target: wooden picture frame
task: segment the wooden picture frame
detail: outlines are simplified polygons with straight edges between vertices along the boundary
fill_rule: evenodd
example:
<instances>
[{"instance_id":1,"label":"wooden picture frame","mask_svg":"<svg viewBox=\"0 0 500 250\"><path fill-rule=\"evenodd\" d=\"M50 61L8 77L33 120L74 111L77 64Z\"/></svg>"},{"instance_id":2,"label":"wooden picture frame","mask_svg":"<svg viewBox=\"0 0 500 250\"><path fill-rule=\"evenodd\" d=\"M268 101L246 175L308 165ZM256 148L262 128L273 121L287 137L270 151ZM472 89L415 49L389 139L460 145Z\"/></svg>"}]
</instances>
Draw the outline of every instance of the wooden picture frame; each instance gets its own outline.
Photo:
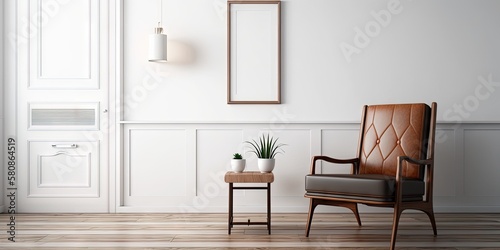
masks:
<instances>
[{"instance_id":1,"label":"wooden picture frame","mask_svg":"<svg viewBox=\"0 0 500 250\"><path fill-rule=\"evenodd\" d=\"M281 104L281 98L281 1L235 0L228 0L227 5L227 68L227 104Z\"/></svg>"}]
</instances>

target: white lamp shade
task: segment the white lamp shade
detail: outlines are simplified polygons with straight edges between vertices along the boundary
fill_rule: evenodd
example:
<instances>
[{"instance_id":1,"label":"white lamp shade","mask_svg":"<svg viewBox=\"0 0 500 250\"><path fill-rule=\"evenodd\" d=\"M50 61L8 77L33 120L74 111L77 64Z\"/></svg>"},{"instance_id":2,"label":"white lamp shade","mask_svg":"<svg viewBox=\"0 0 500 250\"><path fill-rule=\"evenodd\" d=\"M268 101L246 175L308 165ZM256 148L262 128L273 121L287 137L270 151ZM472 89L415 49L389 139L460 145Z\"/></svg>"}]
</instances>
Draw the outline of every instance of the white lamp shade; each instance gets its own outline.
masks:
<instances>
[{"instance_id":1,"label":"white lamp shade","mask_svg":"<svg viewBox=\"0 0 500 250\"><path fill-rule=\"evenodd\" d=\"M163 34L150 34L149 37L149 50L148 57L149 61L154 62L166 62L167 60L167 35Z\"/></svg>"}]
</instances>

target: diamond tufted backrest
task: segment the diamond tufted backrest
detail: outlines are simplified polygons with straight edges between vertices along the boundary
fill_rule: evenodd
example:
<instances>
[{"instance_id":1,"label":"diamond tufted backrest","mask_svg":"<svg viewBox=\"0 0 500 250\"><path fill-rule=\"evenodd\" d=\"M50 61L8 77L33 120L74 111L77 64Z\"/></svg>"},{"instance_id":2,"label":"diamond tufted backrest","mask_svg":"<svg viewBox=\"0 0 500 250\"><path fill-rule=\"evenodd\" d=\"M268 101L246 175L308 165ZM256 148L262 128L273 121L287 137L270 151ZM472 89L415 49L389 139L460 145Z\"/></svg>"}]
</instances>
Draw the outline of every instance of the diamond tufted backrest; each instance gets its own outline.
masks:
<instances>
[{"instance_id":1,"label":"diamond tufted backrest","mask_svg":"<svg viewBox=\"0 0 500 250\"><path fill-rule=\"evenodd\" d=\"M359 174L382 174L395 176L397 167L397 157L403 155L418 159L422 159L426 158L430 123L430 107L425 104L397 104L393 105L374 105L365 107L364 118L361 128L362 132L359 151L360 163ZM406 164L403 168L403 177L423 179L424 171L422 167L419 172L418 168L410 168Z\"/></svg>"}]
</instances>

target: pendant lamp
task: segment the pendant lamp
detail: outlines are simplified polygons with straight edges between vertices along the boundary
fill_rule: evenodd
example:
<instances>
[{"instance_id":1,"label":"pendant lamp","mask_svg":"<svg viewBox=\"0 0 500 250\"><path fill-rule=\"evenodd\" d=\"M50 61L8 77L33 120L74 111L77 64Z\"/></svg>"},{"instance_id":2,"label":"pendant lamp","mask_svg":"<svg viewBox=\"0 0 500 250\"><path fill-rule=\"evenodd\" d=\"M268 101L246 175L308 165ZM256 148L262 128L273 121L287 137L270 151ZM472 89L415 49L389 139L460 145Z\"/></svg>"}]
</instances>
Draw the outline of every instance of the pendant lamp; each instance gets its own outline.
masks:
<instances>
[{"instance_id":1,"label":"pendant lamp","mask_svg":"<svg viewBox=\"0 0 500 250\"><path fill-rule=\"evenodd\" d=\"M151 62L166 62L167 60L167 35L163 34L163 28L161 27L162 17L162 11L163 9L162 4L162 0L160 0L160 22L158 22L158 26L154 30L154 34L150 34L149 37L149 47L148 60Z\"/></svg>"}]
</instances>

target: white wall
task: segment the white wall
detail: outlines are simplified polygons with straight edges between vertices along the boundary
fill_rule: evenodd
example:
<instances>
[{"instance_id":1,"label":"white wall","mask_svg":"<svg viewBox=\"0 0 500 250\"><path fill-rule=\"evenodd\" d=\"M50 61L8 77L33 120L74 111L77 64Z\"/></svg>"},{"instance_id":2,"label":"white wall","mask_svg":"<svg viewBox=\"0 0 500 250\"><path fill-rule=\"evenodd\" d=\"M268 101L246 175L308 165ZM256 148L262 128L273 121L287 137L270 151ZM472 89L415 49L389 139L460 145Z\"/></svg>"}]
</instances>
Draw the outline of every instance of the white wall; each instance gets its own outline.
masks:
<instances>
[{"instance_id":1,"label":"white wall","mask_svg":"<svg viewBox=\"0 0 500 250\"><path fill-rule=\"evenodd\" d=\"M113 176L101 175L110 187L109 204L116 207L116 212L191 212L227 212L227 186L221 177L229 167L229 158L237 151L244 152L242 141L255 137L261 132L270 131L287 143L286 154L278 156L273 187L273 212L306 212L308 202L303 196L304 179L311 155L324 154L339 157L353 157L355 150L361 105L394 102L439 102L439 112L435 197L436 211L500 212L498 155L500 148L500 123L498 82L500 78L500 31L497 27L500 22L500 2L493 0L394 1L390 0L288 0L282 2L282 105L226 105L226 0L163 0L163 26L169 38L171 60L165 64L147 62L147 38L157 24L158 1L124 0L117 2L124 5L123 20L123 50L114 51L115 46L103 42L97 45L99 53L110 56L123 51L123 69L117 99L123 99L124 111L120 122L109 126L112 134L115 125L118 129L116 148L117 165L101 163L101 170ZM4 35L6 95L5 126L6 136L17 136L16 131L28 128L17 123L27 119L25 106L30 98L45 102L49 94L20 92L16 99L16 90L20 76L28 77L25 50L14 51L8 36ZM264 195L255 190L235 194L236 211L264 211ZM9 13L4 13L9 35L19 32L22 19L16 13L28 14L21 8L16 12L16 2L2 1ZM113 60L98 62L103 81L109 80L112 90L113 78ZM180 62L176 54L180 45L187 47L195 56L192 62ZM41 211L49 211L55 199L41 197L37 202ZM55 133L38 134L32 131L32 139L50 139ZM369 26L371 37L364 37L358 30ZM255 159L248 156L248 170L255 170ZM347 57L341 50L348 47L357 52ZM24 150L22 161L27 162L31 156ZM26 148L29 143L25 134L22 144ZM95 95L88 90L79 97ZM70 100L72 96L62 94L61 99ZM104 17L100 22L104 28L107 21ZM67 203L68 199L58 198L58 202ZM113 104L114 91L108 93ZM380 13L391 13L390 22L387 16ZM68 133L58 133L59 139ZM343 167L333 171L344 172ZM64 92L50 91L57 95Z\"/></svg>"},{"instance_id":2,"label":"white wall","mask_svg":"<svg viewBox=\"0 0 500 250\"><path fill-rule=\"evenodd\" d=\"M303 178L308 169L311 155L324 154L339 157L352 157L355 153L361 107L365 104L400 102L439 102L435 202L437 211L500 212L498 188L495 181L500 175L494 155L498 155L500 146L499 84L500 78L500 28L500 2L463 0L420 1L364 0L360 1L296 0L282 1L282 105L226 105L226 0L164 0L163 25L171 44L180 43L189 46L196 56L193 63L181 64L174 57L166 64L147 62L147 35L151 33L157 22L157 1L126 0L124 4L123 96L124 102L122 164L118 181L124 186L118 211L170 211L227 212L227 188L221 177L229 167L230 156L237 151L244 151L242 141L256 137L261 131L271 131L289 145L286 154L279 156L273 187L273 212L306 212L308 202L303 197ZM263 211L262 195L252 191L238 193L237 211ZM255 170L255 159L250 158L248 169ZM176 52L172 45L169 56ZM342 167L333 172L347 171ZM354 53L344 53L343 49Z\"/></svg>"},{"instance_id":3,"label":"white wall","mask_svg":"<svg viewBox=\"0 0 500 250\"><path fill-rule=\"evenodd\" d=\"M0 104L0 139L2 143L0 143L0 158L3 166L5 161L4 157L4 142L7 140L4 140L4 99L5 101L4 94L4 55L3 51L4 49L3 45L4 35L4 11L3 0L0 3L0 11L1 15L0 20L0 75L0 95L1 99ZM4 189L2 188L0 190L0 197L2 197L0 200L0 211L4 211ZM5 173L6 170L2 168L0 172L0 187L4 187L3 186Z\"/></svg>"},{"instance_id":4,"label":"white wall","mask_svg":"<svg viewBox=\"0 0 500 250\"><path fill-rule=\"evenodd\" d=\"M283 104L278 106L258 105L226 105L226 17L224 0L164 0L163 25L169 39L190 45L197 59L190 65L181 65L170 62L166 64L147 63L147 35L151 33L157 22L157 1L125 0L124 28L125 96L133 99L125 110L125 120L154 121L192 121L203 122L268 121L274 117L276 110L286 110L291 121L302 122L342 122L359 120L359 111L364 104L396 102L427 102L436 101L440 104L439 121L449 121L500 122L500 113L495 110L500 104L498 84L490 89L481 86L480 78L492 77L493 81L500 81L500 30L496 27L500 20L500 2L494 0L478 1L466 0L416 1L376 0L352 1L288 0L282 2L282 66ZM391 13L390 20L378 25L373 13ZM373 36L364 41L356 31L359 27L364 32L366 27L376 27L370 29ZM344 56L341 47L354 46L360 51L348 57ZM150 80L152 91L140 91L151 73L156 72L157 77ZM465 105L462 112L454 109L455 105Z\"/></svg>"}]
</instances>

